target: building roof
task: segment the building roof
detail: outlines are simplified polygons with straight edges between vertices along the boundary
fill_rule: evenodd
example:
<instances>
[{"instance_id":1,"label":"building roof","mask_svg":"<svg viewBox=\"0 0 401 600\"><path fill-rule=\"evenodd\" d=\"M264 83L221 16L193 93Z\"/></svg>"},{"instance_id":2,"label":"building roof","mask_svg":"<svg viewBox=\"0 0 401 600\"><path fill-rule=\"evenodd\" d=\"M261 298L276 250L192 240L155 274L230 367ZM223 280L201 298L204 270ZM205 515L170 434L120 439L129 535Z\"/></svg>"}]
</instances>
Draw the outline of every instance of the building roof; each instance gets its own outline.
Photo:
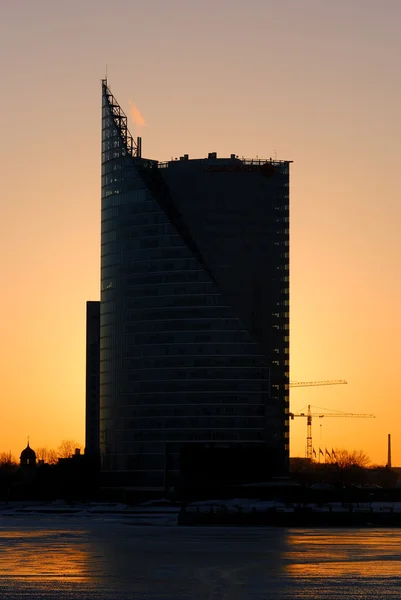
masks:
<instances>
[{"instance_id":1,"label":"building roof","mask_svg":"<svg viewBox=\"0 0 401 600\"><path fill-rule=\"evenodd\" d=\"M26 458L27 459L36 459L36 454L34 450L29 446L29 441L28 444L26 448L21 452L20 458L22 459Z\"/></svg>"}]
</instances>

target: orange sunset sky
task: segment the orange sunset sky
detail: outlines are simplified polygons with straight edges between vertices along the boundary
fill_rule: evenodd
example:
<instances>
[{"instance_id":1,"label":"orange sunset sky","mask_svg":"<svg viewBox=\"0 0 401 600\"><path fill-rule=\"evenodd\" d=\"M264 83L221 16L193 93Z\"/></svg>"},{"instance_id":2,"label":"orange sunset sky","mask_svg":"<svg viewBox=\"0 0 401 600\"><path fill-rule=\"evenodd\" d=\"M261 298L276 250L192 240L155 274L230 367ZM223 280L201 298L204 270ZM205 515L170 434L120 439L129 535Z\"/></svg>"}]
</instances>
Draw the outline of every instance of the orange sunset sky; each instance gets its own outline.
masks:
<instances>
[{"instance_id":1,"label":"orange sunset sky","mask_svg":"<svg viewBox=\"0 0 401 600\"><path fill-rule=\"evenodd\" d=\"M99 299L100 241L100 81L108 64L109 86L127 113L134 102L147 122L141 129L144 156L164 160L187 153L192 157L204 157L208 153L294 160L291 176L291 380L347 379L349 385L295 389L291 392L291 408L296 413L308 404L340 411L374 413L377 419L328 419L313 423L314 446L364 449L375 463L386 462L387 433L393 433L393 464L401 464L400 342L401 268L400 204L401 104L401 2L397 0L202 0L105 1L101 0L16 0L0 3L0 121L1 206L0 269L2 279L0 352L1 384L0 450L19 455L29 434L32 447L57 446L63 438L84 442L85 354L85 301ZM305 455L306 419L294 419L291 431L291 455Z\"/></svg>"}]
</instances>

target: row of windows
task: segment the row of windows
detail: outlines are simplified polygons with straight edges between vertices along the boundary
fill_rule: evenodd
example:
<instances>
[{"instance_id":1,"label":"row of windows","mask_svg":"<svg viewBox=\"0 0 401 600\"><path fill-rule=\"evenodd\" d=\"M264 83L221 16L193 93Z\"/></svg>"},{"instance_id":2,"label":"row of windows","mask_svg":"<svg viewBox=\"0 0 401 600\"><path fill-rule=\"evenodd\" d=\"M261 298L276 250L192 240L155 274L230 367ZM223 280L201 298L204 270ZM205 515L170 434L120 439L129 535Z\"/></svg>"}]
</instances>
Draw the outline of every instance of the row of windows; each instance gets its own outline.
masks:
<instances>
[{"instance_id":1,"label":"row of windows","mask_svg":"<svg viewBox=\"0 0 401 600\"><path fill-rule=\"evenodd\" d=\"M139 274L135 276L128 276L122 278L123 285L135 290L135 296L141 296L147 295L151 296L177 294L184 294L209 292L214 292L214 287L207 275L203 270L199 270L165 272L161 273ZM114 277L115 267L102 267L102 279L107 280ZM289 281L289 276L271 278L271 282L286 283ZM178 286L168 285L173 283L184 284L186 286ZM281 293L289 288L277 288Z\"/></svg>"},{"instance_id":2,"label":"row of windows","mask_svg":"<svg viewBox=\"0 0 401 600\"><path fill-rule=\"evenodd\" d=\"M133 225L166 223L166 216L155 204L150 197L148 190L144 189L142 190L135 190L135 194L133 197L136 203L133 207L126 205L122 207L116 206L102 207L101 215L102 223L107 223L110 219L113 223L117 217L121 217L125 226L129 225ZM139 215L135 209L135 214L133 214L133 208L137 209L139 199L146 202L147 209L143 214L139 213Z\"/></svg>"},{"instance_id":3,"label":"row of windows","mask_svg":"<svg viewBox=\"0 0 401 600\"><path fill-rule=\"evenodd\" d=\"M140 214L157 213L161 212L157 208L153 199L149 197L149 193L147 189L141 189L137 190L131 190L129 193L129 197L130 203L120 209L120 211L124 211L124 215L134 215ZM104 197L102 199L102 214L104 214L103 210L109 208L108 206L103 204Z\"/></svg>"},{"instance_id":4,"label":"row of windows","mask_svg":"<svg viewBox=\"0 0 401 600\"><path fill-rule=\"evenodd\" d=\"M180 285L167 283L159 284L149 284L145 286L139 285L132 285L128 288L126 288L126 297L130 296L136 299L143 298L150 298L172 296L190 296L193 294L205 294L213 293L215 289L212 282L187 282Z\"/></svg>"},{"instance_id":5,"label":"row of windows","mask_svg":"<svg viewBox=\"0 0 401 600\"><path fill-rule=\"evenodd\" d=\"M145 249L151 249L163 247L180 247L184 245L181 238L169 230L164 233L148 235L142 235L138 237L128 236L123 232L117 229L114 222L113 225L103 230L101 238L101 244L104 245L111 241L117 241L117 230L118 232L118 239L120 243L121 251L125 253ZM281 263L280 268L288 267L288 263ZM155 230L153 226L151 230ZM106 223L110 224L110 221ZM168 227L164 225L162 227Z\"/></svg>"},{"instance_id":6,"label":"row of windows","mask_svg":"<svg viewBox=\"0 0 401 600\"><path fill-rule=\"evenodd\" d=\"M221 318L225 318L229 313L229 307L221 306L205 306L189 308L179 307L170 307L165 310L156 308L148 310L146 309L139 309L135 311L130 310L125 312L124 318L124 322L134 322L138 321L142 322L151 321L165 321L177 319L181 320L188 319L194 320L195 319L205 320ZM106 312L102 311L101 324L105 325L116 322L114 312Z\"/></svg>"},{"instance_id":7,"label":"row of windows","mask_svg":"<svg viewBox=\"0 0 401 600\"><path fill-rule=\"evenodd\" d=\"M127 226L127 224L124 220L124 227L121 231L121 235L125 238L130 239L136 238L153 237L161 237L167 235L173 235L174 231L172 226L166 219L162 222L157 224L154 223L150 224L145 224L135 223L135 225ZM176 237L178 235L175 233ZM137 220L135 217L135 221Z\"/></svg>"},{"instance_id":8,"label":"row of windows","mask_svg":"<svg viewBox=\"0 0 401 600\"><path fill-rule=\"evenodd\" d=\"M137 381L136 377L129 373L126 378L129 386L129 392L133 394L138 393L169 393L199 391L209 392L212 393L220 390L230 392L249 392L253 391L262 392L269 392L269 383L265 380L255 380L251 379L245 380L206 379L178 380Z\"/></svg>"},{"instance_id":9,"label":"row of windows","mask_svg":"<svg viewBox=\"0 0 401 600\"><path fill-rule=\"evenodd\" d=\"M124 211L124 208L131 209L133 201L135 207L136 201L132 198L134 194L142 194L145 190L141 189L133 190L132 185L128 185L128 182L125 182L125 186L118 184L111 185L102 189L102 201L101 203L102 209L108 208L114 206L120 207L121 211ZM140 203L146 204L150 202L152 206L154 206L153 201L139 200L137 202ZM138 179L138 185L142 185L142 184Z\"/></svg>"},{"instance_id":10,"label":"row of windows","mask_svg":"<svg viewBox=\"0 0 401 600\"><path fill-rule=\"evenodd\" d=\"M215 356L182 356L178 357L174 356L168 356L161 359L156 358L152 359L146 359L142 358L136 359L123 359L123 369L136 369L189 368L198 368L225 367L242 369L252 367L262 367L267 368L264 357L246 356L237 357L233 356Z\"/></svg>"},{"instance_id":11,"label":"row of windows","mask_svg":"<svg viewBox=\"0 0 401 600\"><path fill-rule=\"evenodd\" d=\"M159 272L130 275L126 275L124 278L124 283L129 286L148 285L157 285L169 283L205 282L210 283L207 281L208 277L204 271L198 268L197 270L175 270L168 272Z\"/></svg>"},{"instance_id":12,"label":"row of windows","mask_svg":"<svg viewBox=\"0 0 401 600\"><path fill-rule=\"evenodd\" d=\"M192 258L194 257L188 256L190 252L187 246L167 246L156 248L139 249L127 251L123 253L118 257L114 255L108 256L107 246L105 245L101 248L102 260L102 267L112 265L120 266L123 262L128 266L131 263L135 263L138 261L151 261L161 259L168 259L175 260Z\"/></svg>"},{"instance_id":13,"label":"row of windows","mask_svg":"<svg viewBox=\"0 0 401 600\"><path fill-rule=\"evenodd\" d=\"M276 306L281 307L289 307L290 304L289 299L280 299L280 300L276 302Z\"/></svg>"},{"instance_id":14,"label":"row of windows","mask_svg":"<svg viewBox=\"0 0 401 600\"><path fill-rule=\"evenodd\" d=\"M194 429L190 430L164 430L142 431L138 430L129 434L129 439L133 439L134 442L140 440L144 442L149 441L178 441L182 442L201 441L221 441L235 439L239 441L249 441L264 440L269 438L269 434L266 430L248 429L227 432L223 429L218 431L216 430L199 430ZM105 452L112 452L112 445L109 443L104 446Z\"/></svg>"},{"instance_id":15,"label":"row of windows","mask_svg":"<svg viewBox=\"0 0 401 600\"><path fill-rule=\"evenodd\" d=\"M122 158L120 157L128 156L128 150L126 150L122 143L120 148L117 147L103 152L102 153L102 163L105 163L111 160L120 159Z\"/></svg>"},{"instance_id":16,"label":"row of windows","mask_svg":"<svg viewBox=\"0 0 401 600\"><path fill-rule=\"evenodd\" d=\"M199 264L195 264L192 269L185 268L172 270L155 269L151 272L145 272L132 275L128 274L130 269L124 269L123 273L119 268L120 280L124 282L124 285L159 285L167 283L188 283L198 282L208 283L208 277L203 270L199 269ZM101 277L102 281L113 279L116 275L116 267L113 265L102 268Z\"/></svg>"},{"instance_id":17,"label":"row of windows","mask_svg":"<svg viewBox=\"0 0 401 600\"><path fill-rule=\"evenodd\" d=\"M162 415L172 407L175 411L179 407L181 411L190 410L192 414L196 406L199 406L200 410L204 411L204 407L209 407L213 405L223 411L225 406L238 407L238 412L254 411L256 405L263 407L267 418L275 418L284 419L284 415L288 415L288 397L276 401L265 392L239 392L225 391L215 392L196 391L192 392L156 393L135 394L135 404L131 404L134 396L125 394L120 395L121 402L128 402L118 407L118 416L136 416L131 412L135 410L141 411L151 409ZM101 416L103 420L113 419L116 415L116 405L107 397L102 397L101 408Z\"/></svg>"},{"instance_id":18,"label":"row of windows","mask_svg":"<svg viewBox=\"0 0 401 600\"><path fill-rule=\"evenodd\" d=\"M113 134L113 128L109 127L111 128L106 128L105 135L103 136L102 147L102 152L110 150L120 149L125 148L125 144L122 139L117 133Z\"/></svg>"},{"instance_id":19,"label":"row of windows","mask_svg":"<svg viewBox=\"0 0 401 600\"><path fill-rule=\"evenodd\" d=\"M194 258L182 258L174 260L166 260L163 258L157 260L137 262L133 264L123 266L121 271L123 275L132 275L144 273L166 273L199 270L200 266L199 262Z\"/></svg>"},{"instance_id":20,"label":"row of windows","mask_svg":"<svg viewBox=\"0 0 401 600\"><path fill-rule=\"evenodd\" d=\"M238 368L240 367L228 367L220 369L212 368L206 368L199 367L195 369L193 368L184 367L180 369L174 368L167 368L157 369L153 368L147 369L130 369L130 380L180 380L217 379L224 379L228 380L241 379L245 380L254 379L266 379L270 376L268 369L261 369L257 367L252 368L248 367ZM126 366L126 362L123 362L123 368Z\"/></svg>"},{"instance_id":21,"label":"row of windows","mask_svg":"<svg viewBox=\"0 0 401 600\"><path fill-rule=\"evenodd\" d=\"M249 417L236 417L227 415L225 418L221 417L206 417L190 418L186 417L178 418L138 418L128 421L124 425L126 430L145 430L150 431L164 429L169 430L201 429L205 428L216 429L264 429L264 419L259 416Z\"/></svg>"},{"instance_id":22,"label":"row of windows","mask_svg":"<svg viewBox=\"0 0 401 600\"><path fill-rule=\"evenodd\" d=\"M123 226L123 231L125 231L131 227L139 228L145 226L166 225L169 230L174 231L173 226L169 223L165 213L161 212L157 204L154 202L154 210L143 213L132 213L130 206L124 206L122 210L121 218L120 222Z\"/></svg>"},{"instance_id":23,"label":"row of windows","mask_svg":"<svg viewBox=\"0 0 401 600\"><path fill-rule=\"evenodd\" d=\"M152 298L147 298L145 302L143 298L134 298L125 300L125 308L129 310L139 308L145 308L149 309L153 307L157 308L178 307L188 307L217 306L221 306L223 302L222 296L218 293L212 293L204 294L194 294L178 296L174 295L168 296L163 296Z\"/></svg>"},{"instance_id":24,"label":"row of windows","mask_svg":"<svg viewBox=\"0 0 401 600\"><path fill-rule=\"evenodd\" d=\"M118 444L120 452L125 455L136 455L151 456L157 454L165 456L180 455L182 448L182 442L167 441L167 444L164 440L159 442L151 440L151 441L146 440L136 441L128 440ZM258 447L256 441L252 440L248 442L244 442L238 447L248 451ZM111 448L110 437L111 436L103 435L100 437L109 444L109 448ZM263 448L265 448L265 443L270 440L263 440ZM219 433L226 435L226 431L220 431ZM108 432L104 429L102 433L105 434Z\"/></svg>"},{"instance_id":25,"label":"row of windows","mask_svg":"<svg viewBox=\"0 0 401 600\"><path fill-rule=\"evenodd\" d=\"M231 342L237 343L244 342L249 340L249 336L248 332L241 330L233 331L219 330L215 330L210 333L199 333L195 331L179 331L167 333L161 332L157 334L133 334L125 337L125 342L128 347L142 344L145 345L159 344L204 343L215 343L217 344Z\"/></svg>"},{"instance_id":26,"label":"row of windows","mask_svg":"<svg viewBox=\"0 0 401 600\"><path fill-rule=\"evenodd\" d=\"M204 417L208 419L210 423L222 423L222 427L227 427L227 419L237 419L235 422L239 428L245 418L259 419L263 418L261 422L265 424L265 419L272 421L275 420L277 427L281 421L284 430L289 429L289 420L285 416L284 411L276 407L265 406L261 404L257 405L246 405L242 404L234 406L230 405L224 406L206 404L202 405L144 406L146 407L128 406L121 407L118 411L118 419L121 427L127 428L127 419L135 418L135 423L139 423L138 428L141 422L145 428L144 418L146 421L146 425L152 428L157 428L160 426L152 425L153 420L166 420L166 427L172 427L171 422L172 417L176 418L177 427L182 428L185 419L191 419L191 427L197 427L196 423L201 422Z\"/></svg>"},{"instance_id":27,"label":"row of windows","mask_svg":"<svg viewBox=\"0 0 401 600\"><path fill-rule=\"evenodd\" d=\"M122 354L124 359L118 365L125 369L134 368L150 368L169 368L170 363L173 367L197 368L208 367L247 368L252 364L256 367L269 368L265 363L265 358L258 355L256 346L250 345L241 352L238 344L232 344L223 348L210 345L206 348L188 344L184 347L179 346L172 348L168 346L157 347L147 346L143 349L150 352L142 353L142 348L128 348ZM102 348L100 364L102 374L112 370L113 364L110 359L108 346L101 344ZM277 381L277 366L272 365L275 369L275 381ZM199 361L198 358L205 358L204 362ZM163 352L166 347L169 352ZM254 356L256 361L251 361Z\"/></svg>"},{"instance_id":28,"label":"row of windows","mask_svg":"<svg viewBox=\"0 0 401 600\"><path fill-rule=\"evenodd\" d=\"M272 327L277 330L289 330L289 323L285 323L281 324L274 324Z\"/></svg>"},{"instance_id":29,"label":"row of windows","mask_svg":"<svg viewBox=\"0 0 401 600\"><path fill-rule=\"evenodd\" d=\"M163 344L147 345L143 346L139 345L129 347L124 350L126 358L159 356L202 355L214 355L237 356L250 355L252 354L259 355L257 347L253 341L238 343L207 343L199 344L190 342L185 344ZM101 348L108 348L110 341L105 337L100 343Z\"/></svg>"},{"instance_id":30,"label":"row of windows","mask_svg":"<svg viewBox=\"0 0 401 600\"><path fill-rule=\"evenodd\" d=\"M105 221L102 217L101 226L101 231L102 239L105 232L106 233L110 231L115 231L118 227L118 222L117 218L113 217L115 218L110 218L106 220ZM118 207L113 207L108 209L106 210L118 210Z\"/></svg>"},{"instance_id":31,"label":"row of windows","mask_svg":"<svg viewBox=\"0 0 401 600\"><path fill-rule=\"evenodd\" d=\"M102 267L112 266L110 265L119 266L124 265L124 268L130 268L138 262L145 263L149 263L160 260L171 261L190 260L194 260L194 256L189 256L190 250L184 244L174 246L172 245L165 245L162 247L129 249L124 251L120 249L119 255L117 257L115 244L108 243L103 243L101 248L102 262ZM277 266L281 266L288 263L277 260L271 264L271 272ZM142 241L147 243L147 239ZM271 260L275 258L272 255Z\"/></svg>"},{"instance_id":32,"label":"row of windows","mask_svg":"<svg viewBox=\"0 0 401 600\"><path fill-rule=\"evenodd\" d=\"M110 242L116 242L117 238L117 235L116 230L112 230L108 232L103 232L101 238L101 243L102 245L106 244Z\"/></svg>"},{"instance_id":33,"label":"row of windows","mask_svg":"<svg viewBox=\"0 0 401 600\"><path fill-rule=\"evenodd\" d=\"M228 369L236 369L242 373L248 368L252 373L254 369L261 369L265 373L264 378L268 377L269 366L267 366L265 357L256 357L255 361L253 356L226 356L222 357L217 355L196 356L186 355L178 356L176 355L151 358L124 358L118 362L119 367L126 372L131 371L155 371L177 369L206 369L209 374L211 369L219 368ZM112 366L107 356L105 357L102 352L102 358L100 362L101 371L103 374L111 372ZM286 384L277 383L276 385L280 388Z\"/></svg>"},{"instance_id":34,"label":"row of windows","mask_svg":"<svg viewBox=\"0 0 401 600\"><path fill-rule=\"evenodd\" d=\"M170 234L170 233L162 236L152 237L129 238L123 237L121 243L122 252L129 253L139 250L144 249L167 248L172 247L172 248L185 246L184 245L181 237L176 234Z\"/></svg>"},{"instance_id":35,"label":"row of windows","mask_svg":"<svg viewBox=\"0 0 401 600\"><path fill-rule=\"evenodd\" d=\"M217 212L212 209L209 213L204 225L204 233L213 238L219 233L226 239L241 239L245 241L249 238L258 237L264 244L268 245L270 241L269 237L262 238L268 232L272 232L283 233L283 228L282 224L285 213L270 210L265 212L256 219L254 214L249 207L242 209L235 208L230 205L230 200L228 200L227 208L221 212Z\"/></svg>"},{"instance_id":36,"label":"row of windows","mask_svg":"<svg viewBox=\"0 0 401 600\"><path fill-rule=\"evenodd\" d=\"M136 190L129 189L125 189L120 185L114 184L102 189L101 202L102 210L114 206L120 207L120 210L123 210L124 206L131 208L132 204L135 207L137 203L145 205L150 204L150 208L154 211L154 205L153 201L147 200L138 200L136 203L134 194L142 194L145 190L140 189Z\"/></svg>"},{"instance_id":37,"label":"row of windows","mask_svg":"<svg viewBox=\"0 0 401 600\"><path fill-rule=\"evenodd\" d=\"M264 417L266 412L264 404L248 404L226 405L222 406L213 404L205 404L201 405L195 404L189 405L162 405L142 406L132 405L120 407L118 412L121 417L136 418L154 417L155 418L180 417L189 417L220 416L224 415L228 416L245 417L257 416Z\"/></svg>"},{"instance_id":38,"label":"row of windows","mask_svg":"<svg viewBox=\"0 0 401 600\"><path fill-rule=\"evenodd\" d=\"M118 249L116 240L110 240L108 241L104 241L101 245L101 255L103 261L103 257L113 254L116 255Z\"/></svg>"},{"instance_id":39,"label":"row of windows","mask_svg":"<svg viewBox=\"0 0 401 600\"><path fill-rule=\"evenodd\" d=\"M122 165L120 161L115 161L103 166L102 172L101 183L102 188L109 186L116 182L121 182L122 187L127 185L127 181L131 181L136 179L143 188L143 184L139 177L137 173L131 169L127 169L127 165ZM115 166L119 164L119 168Z\"/></svg>"},{"instance_id":40,"label":"row of windows","mask_svg":"<svg viewBox=\"0 0 401 600\"><path fill-rule=\"evenodd\" d=\"M274 393L277 391L282 390L284 389L285 391L289 390L289 384L279 384L273 383L271 387L272 388L272 392Z\"/></svg>"},{"instance_id":41,"label":"row of windows","mask_svg":"<svg viewBox=\"0 0 401 600\"><path fill-rule=\"evenodd\" d=\"M197 331L225 331L229 330L242 331L240 323L237 318L226 319L216 318L210 319L175 319L152 321L144 321L128 322L124 329L125 334L130 335L143 332L148 333L160 332ZM108 334L106 326L101 328L102 336Z\"/></svg>"},{"instance_id":42,"label":"row of windows","mask_svg":"<svg viewBox=\"0 0 401 600\"><path fill-rule=\"evenodd\" d=\"M103 208L102 213L102 232L115 228L122 224L124 232L129 226L140 228L148 226L153 227L159 225L166 228L166 232L172 229L172 225L168 223L166 215L156 208L151 212L132 215L124 210L128 206L111 206L113 207Z\"/></svg>"},{"instance_id":43,"label":"row of windows","mask_svg":"<svg viewBox=\"0 0 401 600\"><path fill-rule=\"evenodd\" d=\"M122 171L118 172L116 171L112 171L107 174L103 175L101 179L101 184L103 191L107 186L109 190L111 188L108 186L117 186L117 189L121 189L122 186L125 185L125 181L122 175Z\"/></svg>"}]
</instances>

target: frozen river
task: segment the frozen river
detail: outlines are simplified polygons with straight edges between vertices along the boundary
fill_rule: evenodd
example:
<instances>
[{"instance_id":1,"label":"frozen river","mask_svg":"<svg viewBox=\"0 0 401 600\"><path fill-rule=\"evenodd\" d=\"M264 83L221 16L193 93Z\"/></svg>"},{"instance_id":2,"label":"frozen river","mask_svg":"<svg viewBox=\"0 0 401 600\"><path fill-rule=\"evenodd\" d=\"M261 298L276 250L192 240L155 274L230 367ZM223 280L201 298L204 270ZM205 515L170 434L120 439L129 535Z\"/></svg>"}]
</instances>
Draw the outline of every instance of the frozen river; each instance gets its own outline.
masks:
<instances>
[{"instance_id":1,"label":"frozen river","mask_svg":"<svg viewBox=\"0 0 401 600\"><path fill-rule=\"evenodd\" d=\"M137 526L118 517L93 517L24 515L0 517L0 598L6 600L28 599L33 600L121 600L149 599L156 600L204 600L335 599L348 600L401 599L401 530L292 530L263 528L198 528Z\"/></svg>"}]
</instances>

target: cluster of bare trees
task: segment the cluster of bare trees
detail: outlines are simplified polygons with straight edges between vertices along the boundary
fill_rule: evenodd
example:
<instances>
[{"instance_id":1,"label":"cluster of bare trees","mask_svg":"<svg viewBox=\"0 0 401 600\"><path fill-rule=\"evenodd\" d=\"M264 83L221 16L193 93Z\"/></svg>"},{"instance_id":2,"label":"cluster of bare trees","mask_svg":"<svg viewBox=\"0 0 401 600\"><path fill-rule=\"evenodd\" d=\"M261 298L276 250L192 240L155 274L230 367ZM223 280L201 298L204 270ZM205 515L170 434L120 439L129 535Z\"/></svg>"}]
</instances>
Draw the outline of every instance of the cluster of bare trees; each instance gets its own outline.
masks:
<instances>
[{"instance_id":1,"label":"cluster of bare trees","mask_svg":"<svg viewBox=\"0 0 401 600\"><path fill-rule=\"evenodd\" d=\"M45 447L40 447L35 449L37 461L43 460L44 463L49 464L56 464L60 458L68 458L75 454L76 449L83 450L82 445L72 440L63 440L60 444L57 449ZM0 453L0 467L5 468L11 468L18 465L19 461L9 452Z\"/></svg>"},{"instance_id":2,"label":"cluster of bare trees","mask_svg":"<svg viewBox=\"0 0 401 600\"><path fill-rule=\"evenodd\" d=\"M12 452L3 452L1 453L0 454L0 467L4 469L11 468L15 467L16 466L16 462L14 458L11 453Z\"/></svg>"},{"instance_id":3,"label":"cluster of bare trees","mask_svg":"<svg viewBox=\"0 0 401 600\"><path fill-rule=\"evenodd\" d=\"M72 440L63 440L60 444L57 449L48 448L46 447L40 447L35 450L37 461L42 460L48 464L56 464L59 458L68 458L75 454L76 449L79 449L80 453L82 450L82 445Z\"/></svg>"},{"instance_id":4,"label":"cluster of bare trees","mask_svg":"<svg viewBox=\"0 0 401 600\"><path fill-rule=\"evenodd\" d=\"M353 486L370 485L382 487L392 487L397 483L398 477L398 473L384 466L373 465L368 455L362 450L354 450L350 451L342 448L335 448L330 454L326 453L325 462L305 462L305 459L291 459L291 470L294 477L300 481L307 485L322 482L341 487Z\"/></svg>"},{"instance_id":5,"label":"cluster of bare trees","mask_svg":"<svg viewBox=\"0 0 401 600\"><path fill-rule=\"evenodd\" d=\"M363 468L367 468L371 465L371 461L367 454L362 450L357 450L349 451L345 449L336 448L332 454L330 460L326 460L326 464L336 464L338 468L342 469L346 469L356 467Z\"/></svg>"}]
</instances>

